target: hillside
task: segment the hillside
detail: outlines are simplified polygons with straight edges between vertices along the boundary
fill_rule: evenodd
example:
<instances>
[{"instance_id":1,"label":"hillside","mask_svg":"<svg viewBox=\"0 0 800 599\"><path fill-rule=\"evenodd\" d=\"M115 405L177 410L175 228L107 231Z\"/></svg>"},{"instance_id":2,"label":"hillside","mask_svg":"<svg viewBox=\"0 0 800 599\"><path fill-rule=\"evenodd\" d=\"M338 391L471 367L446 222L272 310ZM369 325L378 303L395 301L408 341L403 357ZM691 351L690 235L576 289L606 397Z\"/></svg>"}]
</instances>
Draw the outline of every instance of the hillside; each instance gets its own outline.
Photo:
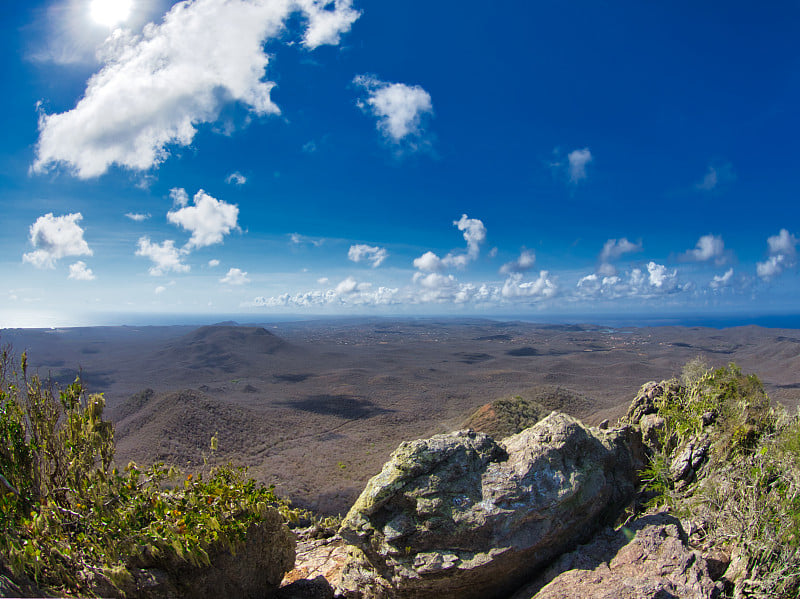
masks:
<instances>
[{"instance_id":1,"label":"hillside","mask_svg":"<svg viewBox=\"0 0 800 599\"><path fill-rule=\"evenodd\" d=\"M238 326L230 322L208 327L117 327L1 331L0 338L27 352L31 367L65 385L80 372L90 390L104 393L111 418L118 424L119 458L144 463L159 456L170 456L180 463L195 463L206 449L209 435L219 432L219 458L249 465L254 476L276 484L281 493L293 497L299 504L334 514L346 511L367 479L377 471L400 442L458 428L470 414L488 403L519 396L594 424L621 417L642 381L674 377L685 362L701 354L714 367L735 361L747 370L761 373L770 396L792 408L800 397L800 332L747 326L724 330L690 327L614 329L589 325L541 325L509 321L434 319L374 319L320 321ZM149 388L152 392L148 401L141 394Z\"/></svg>"},{"instance_id":2,"label":"hillside","mask_svg":"<svg viewBox=\"0 0 800 599\"><path fill-rule=\"evenodd\" d=\"M557 386L484 404L464 421L491 434L464 429L401 442L366 483L356 480L379 455L310 454L306 439L345 451L354 423L397 418L396 411L346 395L289 400L279 409L261 411L192 389L160 393L148 388L116 406L116 428L103 418L104 400L75 382L59 392L28 373L27 356L3 356L1 394L3 400L0 516L6 524L0 568L0 593L38 593L37 584L87 595L169 597L220 594L231 588L263 589L267 583L279 599L291 599L308 586L349 599L411 599L434 594L442 599L594 597L600 596L720 598L724 596L796 598L800 587L798 543L800 492L800 447L797 418L770 401L760 380L733 365L712 369L699 358L688 362L679 378L644 384L621 419L591 427L553 407L591 404L590 398ZM311 519L235 468L219 465L237 453L252 456L257 475L260 460L273 455L289 474L294 466L324 506L345 502L350 491L358 494L335 536L330 520ZM300 518L314 525L300 534L303 556L295 560L295 539L282 523ZM330 426L332 418L340 423L323 433L300 431L298 424ZM230 437L243 443L220 451ZM294 563L282 590L277 585ZM279 422L289 412L300 420ZM266 569L263 583L251 576ZM162 581L150 588L156 569Z\"/></svg>"},{"instance_id":3,"label":"hillside","mask_svg":"<svg viewBox=\"0 0 800 599\"><path fill-rule=\"evenodd\" d=\"M229 325L215 325L202 327L169 343L162 349L155 352L155 360L170 364L177 368L189 369L207 375L223 373L230 374L253 368L264 367L272 356L279 353L291 353L293 349L290 344L262 327L252 327Z\"/></svg>"}]
</instances>

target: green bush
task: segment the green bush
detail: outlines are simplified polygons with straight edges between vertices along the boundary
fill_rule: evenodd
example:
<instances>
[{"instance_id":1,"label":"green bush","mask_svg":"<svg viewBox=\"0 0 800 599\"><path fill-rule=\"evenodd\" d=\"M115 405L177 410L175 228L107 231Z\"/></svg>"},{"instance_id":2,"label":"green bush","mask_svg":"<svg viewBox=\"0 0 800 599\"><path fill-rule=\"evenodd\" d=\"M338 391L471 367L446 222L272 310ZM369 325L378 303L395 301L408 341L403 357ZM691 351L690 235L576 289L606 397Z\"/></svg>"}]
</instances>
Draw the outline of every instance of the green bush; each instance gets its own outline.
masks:
<instances>
[{"instance_id":1,"label":"green bush","mask_svg":"<svg viewBox=\"0 0 800 599\"><path fill-rule=\"evenodd\" d=\"M694 361L685 368L679 392L662 395L657 402L658 413L665 421L662 438L642 476L645 487L653 497L649 506L666 505L679 514L704 523L700 541L706 548L719 547L736 558L740 572L735 582L742 597L800 597L800 420L787 414L781 406L772 407L762 384L755 375L746 375L734 364L713 370ZM704 438L710 440L709 454L694 483L678 487L672 479L670 467L677 452L686 444Z\"/></svg>"},{"instance_id":2,"label":"green bush","mask_svg":"<svg viewBox=\"0 0 800 599\"><path fill-rule=\"evenodd\" d=\"M247 477L244 469L227 466L207 469L204 473L185 475L160 463L143 469L132 463L120 471L114 465L114 440L112 423L103 420L104 399L101 394L88 395L79 379L60 391L27 372L26 357L22 355L18 372L8 349L0 353L0 561L20 579L28 578L41 588L63 594L91 595L98 579L103 579L118 587L131 579L130 569L160 562L185 562L198 566L209 564L211 550L234 549L251 525L261 520L269 507L276 507L289 519L298 513L274 495L273 488L260 485Z\"/></svg>"}]
</instances>

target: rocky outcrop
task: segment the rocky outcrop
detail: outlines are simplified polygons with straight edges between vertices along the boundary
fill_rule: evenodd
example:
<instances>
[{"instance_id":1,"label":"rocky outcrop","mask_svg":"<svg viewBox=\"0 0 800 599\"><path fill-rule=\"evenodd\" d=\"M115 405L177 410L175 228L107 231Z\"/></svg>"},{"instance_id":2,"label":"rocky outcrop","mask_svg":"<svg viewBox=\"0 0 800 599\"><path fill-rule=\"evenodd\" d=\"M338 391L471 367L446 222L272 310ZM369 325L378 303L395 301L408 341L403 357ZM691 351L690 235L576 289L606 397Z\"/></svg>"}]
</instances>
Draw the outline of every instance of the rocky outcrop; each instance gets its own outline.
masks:
<instances>
[{"instance_id":1,"label":"rocky outcrop","mask_svg":"<svg viewBox=\"0 0 800 599\"><path fill-rule=\"evenodd\" d=\"M348 558L348 547L342 538L333 531L317 530L314 526L296 531L297 543L295 567L284 575L278 599L288 599L310 593L312 588L317 594L312 597L324 597L329 593L333 597L333 589L339 588L343 569ZM326 590L320 580L324 580L328 586Z\"/></svg>"},{"instance_id":2,"label":"rocky outcrop","mask_svg":"<svg viewBox=\"0 0 800 599\"><path fill-rule=\"evenodd\" d=\"M658 382L652 381L644 384L632 401L627 412L622 421L629 424L639 424L643 417L647 415L654 414L658 411L657 405L659 401L664 401L676 396L681 393L683 389L680 383L674 379Z\"/></svg>"},{"instance_id":3,"label":"rocky outcrop","mask_svg":"<svg viewBox=\"0 0 800 599\"><path fill-rule=\"evenodd\" d=\"M624 507L636 489L636 470L641 466L636 434L628 427L603 431L586 427L572 417L554 412L532 427L499 443L484 434L464 431L401 444L381 472L370 481L344 521L339 533L353 546L342 576L342 590L350 597L392 597L483 598L507 596L539 568L585 539L603 523L608 522Z\"/></svg>"},{"instance_id":4,"label":"rocky outcrop","mask_svg":"<svg viewBox=\"0 0 800 599\"><path fill-rule=\"evenodd\" d=\"M686 599L713 599L722 596L723 584L713 580L708 562L697 552L688 547L686 534L679 520L665 512L641 517L616 530L608 528L596 535L592 542L562 556L534 583L514 595L512 599L656 599L670 597L680 597Z\"/></svg>"}]
</instances>

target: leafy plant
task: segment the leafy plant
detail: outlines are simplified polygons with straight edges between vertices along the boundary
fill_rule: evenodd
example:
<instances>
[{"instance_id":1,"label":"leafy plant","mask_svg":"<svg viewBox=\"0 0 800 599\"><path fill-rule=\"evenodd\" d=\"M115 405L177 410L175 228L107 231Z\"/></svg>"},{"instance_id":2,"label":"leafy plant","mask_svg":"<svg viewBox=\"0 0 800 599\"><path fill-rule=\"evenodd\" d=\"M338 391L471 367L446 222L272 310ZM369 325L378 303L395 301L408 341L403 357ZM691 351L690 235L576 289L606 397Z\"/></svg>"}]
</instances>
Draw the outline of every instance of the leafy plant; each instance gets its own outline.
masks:
<instances>
[{"instance_id":1,"label":"leafy plant","mask_svg":"<svg viewBox=\"0 0 800 599\"><path fill-rule=\"evenodd\" d=\"M702 542L707 547L718 546L735 555L740 572L734 582L741 597L800 597L800 418L790 416L780 407L772 407L762 384L755 375L745 375L736 364L713 370L694 360L684 370L682 381L676 392L663 394L656 403L659 414L664 420L659 446L641 475L645 488L652 496L649 506L666 505L678 512L706 522ZM677 489L670 469L677 450L705 438L710 444L707 460L695 483Z\"/></svg>"},{"instance_id":2,"label":"leafy plant","mask_svg":"<svg viewBox=\"0 0 800 599\"><path fill-rule=\"evenodd\" d=\"M103 418L104 400L100 394L88 395L79 378L60 391L35 376L28 376L26 355L22 354L18 371L8 348L0 356L0 561L19 578L27 578L44 588L63 594L91 595L100 579L120 588L132 580L131 569L162 561L185 562L197 566L208 565L214 551L234 549L244 538L250 526L262 520L269 507L278 508L286 519L296 519L301 512L276 496L273 487L264 487L246 476L246 470L229 465L183 476L178 470L159 463L143 469L132 462L122 470L115 468L113 426ZM216 434L211 440L212 453L216 450Z\"/></svg>"}]
</instances>

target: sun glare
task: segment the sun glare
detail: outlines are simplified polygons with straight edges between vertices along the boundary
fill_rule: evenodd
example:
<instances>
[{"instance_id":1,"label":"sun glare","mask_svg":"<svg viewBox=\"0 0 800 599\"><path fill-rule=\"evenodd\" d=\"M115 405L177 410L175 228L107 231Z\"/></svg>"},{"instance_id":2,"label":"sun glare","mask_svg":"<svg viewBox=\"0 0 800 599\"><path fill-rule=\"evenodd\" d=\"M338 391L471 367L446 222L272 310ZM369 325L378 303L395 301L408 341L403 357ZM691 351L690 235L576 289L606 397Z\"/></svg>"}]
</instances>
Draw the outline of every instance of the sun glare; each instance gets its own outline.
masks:
<instances>
[{"instance_id":1,"label":"sun glare","mask_svg":"<svg viewBox=\"0 0 800 599\"><path fill-rule=\"evenodd\" d=\"M132 6L132 0L91 0L89 8L92 20L101 25L111 27L123 22L127 20L130 15Z\"/></svg>"}]
</instances>

